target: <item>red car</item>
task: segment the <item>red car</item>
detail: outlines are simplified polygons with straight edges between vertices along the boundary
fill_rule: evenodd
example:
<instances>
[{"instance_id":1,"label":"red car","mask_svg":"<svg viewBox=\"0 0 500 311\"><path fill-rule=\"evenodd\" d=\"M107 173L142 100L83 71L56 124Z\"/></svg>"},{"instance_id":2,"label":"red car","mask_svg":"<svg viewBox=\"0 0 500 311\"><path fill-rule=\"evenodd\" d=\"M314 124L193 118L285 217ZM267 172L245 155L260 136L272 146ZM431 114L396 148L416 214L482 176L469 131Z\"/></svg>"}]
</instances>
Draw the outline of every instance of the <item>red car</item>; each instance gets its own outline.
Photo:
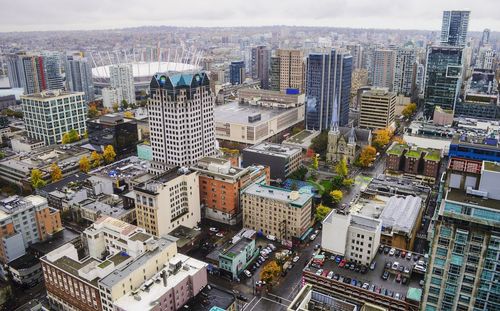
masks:
<instances>
[{"instance_id":1,"label":"red car","mask_svg":"<svg viewBox=\"0 0 500 311\"><path fill-rule=\"evenodd\" d=\"M328 274L329 272L330 271L325 269L321 275L321 276L326 277Z\"/></svg>"},{"instance_id":2,"label":"red car","mask_svg":"<svg viewBox=\"0 0 500 311\"><path fill-rule=\"evenodd\" d=\"M344 267L347 261L344 259L339 263L339 267L342 267L340 268Z\"/></svg>"}]
</instances>

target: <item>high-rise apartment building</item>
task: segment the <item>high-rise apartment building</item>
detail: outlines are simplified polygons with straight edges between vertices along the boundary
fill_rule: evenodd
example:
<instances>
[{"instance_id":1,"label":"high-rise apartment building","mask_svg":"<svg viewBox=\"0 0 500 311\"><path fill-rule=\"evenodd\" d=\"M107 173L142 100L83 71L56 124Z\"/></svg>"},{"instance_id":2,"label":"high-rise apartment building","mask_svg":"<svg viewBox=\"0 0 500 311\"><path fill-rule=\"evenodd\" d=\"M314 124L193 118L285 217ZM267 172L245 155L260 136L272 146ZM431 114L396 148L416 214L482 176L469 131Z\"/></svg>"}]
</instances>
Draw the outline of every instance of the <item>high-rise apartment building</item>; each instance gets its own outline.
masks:
<instances>
[{"instance_id":1,"label":"high-rise apartment building","mask_svg":"<svg viewBox=\"0 0 500 311\"><path fill-rule=\"evenodd\" d=\"M108 108L106 109L112 110L113 106L120 105L123 99L123 93L121 88L110 88L106 87L101 90L103 101L103 107Z\"/></svg>"},{"instance_id":2,"label":"high-rise apartment building","mask_svg":"<svg viewBox=\"0 0 500 311\"><path fill-rule=\"evenodd\" d=\"M396 52L394 50L386 49L377 49L374 51L373 70L373 75L372 73L373 81L373 86L380 87L384 87L392 90L393 88L394 72L396 56Z\"/></svg>"},{"instance_id":3,"label":"high-rise apartment building","mask_svg":"<svg viewBox=\"0 0 500 311\"><path fill-rule=\"evenodd\" d=\"M93 101L95 99L94 88L92 77L91 65L88 59L77 54L75 55L66 55L66 62L65 66L66 70L66 79L67 89L74 92L84 92L86 101L89 102Z\"/></svg>"},{"instance_id":4,"label":"high-rise apartment building","mask_svg":"<svg viewBox=\"0 0 500 311\"><path fill-rule=\"evenodd\" d=\"M470 15L470 11L443 11L442 25L441 34L441 43L446 45L457 46L465 47L466 42L469 20Z\"/></svg>"},{"instance_id":5,"label":"high-rise apartment building","mask_svg":"<svg viewBox=\"0 0 500 311\"><path fill-rule=\"evenodd\" d=\"M272 56L270 62L270 90L277 91L281 90L280 89L280 58L277 56Z\"/></svg>"},{"instance_id":6,"label":"high-rise apartment building","mask_svg":"<svg viewBox=\"0 0 500 311\"><path fill-rule=\"evenodd\" d=\"M170 169L164 173L144 182L134 186L137 221L138 226L145 229L149 233L158 236L162 236L169 233L181 225L190 228L196 227L201 220L199 188L199 182L198 173L185 168L176 167Z\"/></svg>"},{"instance_id":7,"label":"high-rise apartment building","mask_svg":"<svg viewBox=\"0 0 500 311\"><path fill-rule=\"evenodd\" d=\"M362 68L363 48L360 44L347 44L346 48L350 53L353 58L353 70Z\"/></svg>"},{"instance_id":8,"label":"high-rise apartment building","mask_svg":"<svg viewBox=\"0 0 500 311\"><path fill-rule=\"evenodd\" d=\"M303 51L299 50L294 50L278 49L276 54L279 59L279 91L285 91L288 89L296 89L303 94L304 88L304 55Z\"/></svg>"},{"instance_id":9,"label":"high-rise apartment building","mask_svg":"<svg viewBox=\"0 0 500 311\"><path fill-rule=\"evenodd\" d=\"M370 90L366 91L361 94L361 102L359 122L358 125L362 128L372 129L372 130L384 128L393 127L395 123L395 116L396 96L396 92L390 92L385 88L373 88Z\"/></svg>"},{"instance_id":10,"label":"high-rise apartment building","mask_svg":"<svg viewBox=\"0 0 500 311\"><path fill-rule=\"evenodd\" d=\"M110 84L111 88L120 88L122 92L122 98L131 104L136 102L135 97L135 89L134 84L133 69L131 64L120 64L109 66Z\"/></svg>"},{"instance_id":11,"label":"high-rise apartment building","mask_svg":"<svg viewBox=\"0 0 500 311\"><path fill-rule=\"evenodd\" d=\"M45 90L53 90L62 89L63 87L60 64L60 56L56 53L48 53L40 55L21 53L13 54L7 56L7 66L10 86L16 88L23 88L26 95L27 94L32 94L41 92Z\"/></svg>"},{"instance_id":12,"label":"high-rise apartment building","mask_svg":"<svg viewBox=\"0 0 500 311\"><path fill-rule=\"evenodd\" d=\"M345 126L348 122L352 72L352 56L346 53L333 49L328 53L313 53L308 56L307 60L306 83L306 125L307 129L316 130L324 130L329 128L333 124L340 126Z\"/></svg>"},{"instance_id":13,"label":"high-rise apartment building","mask_svg":"<svg viewBox=\"0 0 500 311\"><path fill-rule=\"evenodd\" d=\"M232 61L230 65L230 83L234 85L243 83L245 79L245 65L244 61Z\"/></svg>"},{"instance_id":14,"label":"high-rise apartment building","mask_svg":"<svg viewBox=\"0 0 500 311\"><path fill-rule=\"evenodd\" d=\"M489 44L490 38L490 29L486 28L485 30L484 28L482 35L480 43L480 47L484 46L488 44Z\"/></svg>"},{"instance_id":15,"label":"high-rise apartment building","mask_svg":"<svg viewBox=\"0 0 500 311\"><path fill-rule=\"evenodd\" d=\"M269 73L270 65L271 53L270 49L265 46L257 46L252 48L251 53L251 71L252 79L261 81L261 87L265 89L269 89Z\"/></svg>"},{"instance_id":16,"label":"high-rise apartment building","mask_svg":"<svg viewBox=\"0 0 500 311\"><path fill-rule=\"evenodd\" d=\"M5 264L24 255L27 247L31 244L47 240L54 234L62 230L61 220L59 211L49 207L46 199L37 195L33 195L26 197L20 197L16 195L4 199L0 201L0 239L3 241L0 244L0 262Z\"/></svg>"},{"instance_id":17,"label":"high-rise apartment building","mask_svg":"<svg viewBox=\"0 0 500 311\"><path fill-rule=\"evenodd\" d=\"M460 91L462 76L462 48L451 46L430 46L427 51L427 55L425 75L424 104L425 102L424 112L427 117L432 117L435 106L440 106L445 109L454 111L456 102Z\"/></svg>"},{"instance_id":18,"label":"high-rise apartment building","mask_svg":"<svg viewBox=\"0 0 500 311\"><path fill-rule=\"evenodd\" d=\"M87 107L83 92L69 92L58 90L54 91L46 91L39 93L21 96L23 114L27 133L30 138L37 139L45 142L46 145L56 144L62 141L62 136L74 128L80 135L84 135L86 131Z\"/></svg>"},{"instance_id":19,"label":"high-rise apartment building","mask_svg":"<svg viewBox=\"0 0 500 311\"><path fill-rule=\"evenodd\" d=\"M403 48L398 48L396 52L396 57L395 61L394 74L393 91L398 94L401 94L405 96L410 96L412 92L412 86L413 86L416 67L416 50L412 47L405 47Z\"/></svg>"},{"instance_id":20,"label":"high-rise apartment building","mask_svg":"<svg viewBox=\"0 0 500 311\"><path fill-rule=\"evenodd\" d=\"M158 74L153 77L150 85L151 95L148 105L151 142L154 168L161 168L165 166L190 166L196 164L200 158L214 155L215 149L214 110L215 98L210 89L210 83L207 73L203 72L195 73L181 73L169 75L165 74Z\"/></svg>"},{"instance_id":21,"label":"high-rise apartment building","mask_svg":"<svg viewBox=\"0 0 500 311\"><path fill-rule=\"evenodd\" d=\"M495 52L490 45L485 45L479 49L478 56L477 56L475 68L478 69L485 69L492 70L494 65L495 55L496 57Z\"/></svg>"},{"instance_id":22,"label":"high-rise apartment building","mask_svg":"<svg viewBox=\"0 0 500 311\"><path fill-rule=\"evenodd\" d=\"M500 310L500 298L498 276L500 249L500 236L499 232L500 224L500 196L498 190L498 185L500 181L500 165L494 162L471 160L460 158L451 158L446 175L440 187L437 209L433 218L435 225L430 233L431 241L429 256L429 262L426 268L426 279L425 283L422 310Z\"/></svg>"}]
</instances>

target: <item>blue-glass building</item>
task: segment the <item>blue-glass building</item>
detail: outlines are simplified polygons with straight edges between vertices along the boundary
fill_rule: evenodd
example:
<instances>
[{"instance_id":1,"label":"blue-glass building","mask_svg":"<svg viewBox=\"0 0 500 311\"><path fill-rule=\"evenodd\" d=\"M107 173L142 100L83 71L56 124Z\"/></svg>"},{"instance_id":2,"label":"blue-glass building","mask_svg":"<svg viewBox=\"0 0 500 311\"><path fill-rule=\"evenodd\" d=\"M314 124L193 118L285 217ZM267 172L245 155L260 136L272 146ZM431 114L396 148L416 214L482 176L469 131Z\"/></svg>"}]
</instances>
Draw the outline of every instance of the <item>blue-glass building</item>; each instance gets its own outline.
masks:
<instances>
[{"instance_id":1,"label":"blue-glass building","mask_svg":"<svg viewBox=\"0 0 500 311\"><path fill-rule=\"evenodd\" d=\"M465 46L468 28L469 21L470 11L443 11L442 27L441 34L441 43L444 44L454 46Z\"/></svg>"},{"instance_id":2,"label":"blue-glass building","mask_svg":"<svg viewBox=\"0 0 500 311\"><path fill-rule=\"evenodd\" d=\"M352 56L347 53L343 53L332 49L330 53L311 53L307 59L306 82L306 127L310 130L327 130L334 122L339 126L346 126L348 122L351 85L352 63Z\"/></svg>"},{"instance_id":3,"label":"blue-glass building","mask_svg":"<svg viewBox=\"0 0 500 311\"><path fill-rule=\"evenodd\" d=\"M231 85L242 84L245 79L245 65L244 61L232 61L230 65L230 81Z\"/></svg>"}]
</instances>

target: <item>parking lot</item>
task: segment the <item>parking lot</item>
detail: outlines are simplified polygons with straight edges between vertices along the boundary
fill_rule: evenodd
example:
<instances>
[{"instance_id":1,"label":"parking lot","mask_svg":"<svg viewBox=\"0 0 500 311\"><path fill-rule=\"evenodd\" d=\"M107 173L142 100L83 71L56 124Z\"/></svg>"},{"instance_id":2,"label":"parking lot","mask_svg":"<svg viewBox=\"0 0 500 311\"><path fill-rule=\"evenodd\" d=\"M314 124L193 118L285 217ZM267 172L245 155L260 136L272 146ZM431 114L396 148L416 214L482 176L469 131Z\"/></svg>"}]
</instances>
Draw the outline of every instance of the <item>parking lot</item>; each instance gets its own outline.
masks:
<instances>
[{"instance_id":1,"label":"parking lot","mask_svg":"<svg viewBox=\"0 0 500 311\"><path fill-rule=\"evenodd\" d=\"M325 253L326 259L322 268L324 277L328 272L333 271L332 279L337 275L343 277L339 279L343 281L347 279L356 280L356 284L361 281L361 284L368 283L370 287L374 285L375 289L380 288L382 293L384 293L384 289L393 292L394 296L398 293L402 296L406 296L409 287L417 288L421 288L420 283L423 279L423 274L413 269L416 262L413 257L410 259L402 258L379 252L374 258L375 266L373 270L368 268L365 274L357 271L340 267L334 260L330 259L330 254ZM408 274L401 271L392 269L394 262L398 262L398 268L401 266L410 270ZM407 278L407 283L397 282L395 277L401 272L401 279L406 276ZM389 275L387 281L382 278L384 271L387 271ZM310 265L309 268L312 272L317 273L319 269ZM385 267L389 262L390 269ZM419 255L417 258L423 257Z\"/></svg>"}]
</instances>

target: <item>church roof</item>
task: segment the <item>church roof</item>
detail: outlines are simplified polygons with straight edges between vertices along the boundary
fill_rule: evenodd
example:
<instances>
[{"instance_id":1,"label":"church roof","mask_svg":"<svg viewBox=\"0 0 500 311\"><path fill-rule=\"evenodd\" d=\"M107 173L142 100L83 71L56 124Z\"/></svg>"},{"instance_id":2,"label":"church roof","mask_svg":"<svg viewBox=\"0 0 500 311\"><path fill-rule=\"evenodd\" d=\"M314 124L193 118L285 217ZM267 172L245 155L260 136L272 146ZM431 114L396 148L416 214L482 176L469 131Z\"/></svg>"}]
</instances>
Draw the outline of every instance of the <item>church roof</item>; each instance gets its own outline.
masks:
<instances>
[{"instance_id":1,"label":"church roof","mask_svg":"<svg viewBox=\"0 0 500 311\"><path fill-rule=\"evenodd\" d=\"M364 142L368 142L370 135L371 130L349 127L338 127L341 136L343 136L346 141L348 140L350 136L354 133L355 137L355 141L362 143Z\"/></svg>"}]
</instances>

